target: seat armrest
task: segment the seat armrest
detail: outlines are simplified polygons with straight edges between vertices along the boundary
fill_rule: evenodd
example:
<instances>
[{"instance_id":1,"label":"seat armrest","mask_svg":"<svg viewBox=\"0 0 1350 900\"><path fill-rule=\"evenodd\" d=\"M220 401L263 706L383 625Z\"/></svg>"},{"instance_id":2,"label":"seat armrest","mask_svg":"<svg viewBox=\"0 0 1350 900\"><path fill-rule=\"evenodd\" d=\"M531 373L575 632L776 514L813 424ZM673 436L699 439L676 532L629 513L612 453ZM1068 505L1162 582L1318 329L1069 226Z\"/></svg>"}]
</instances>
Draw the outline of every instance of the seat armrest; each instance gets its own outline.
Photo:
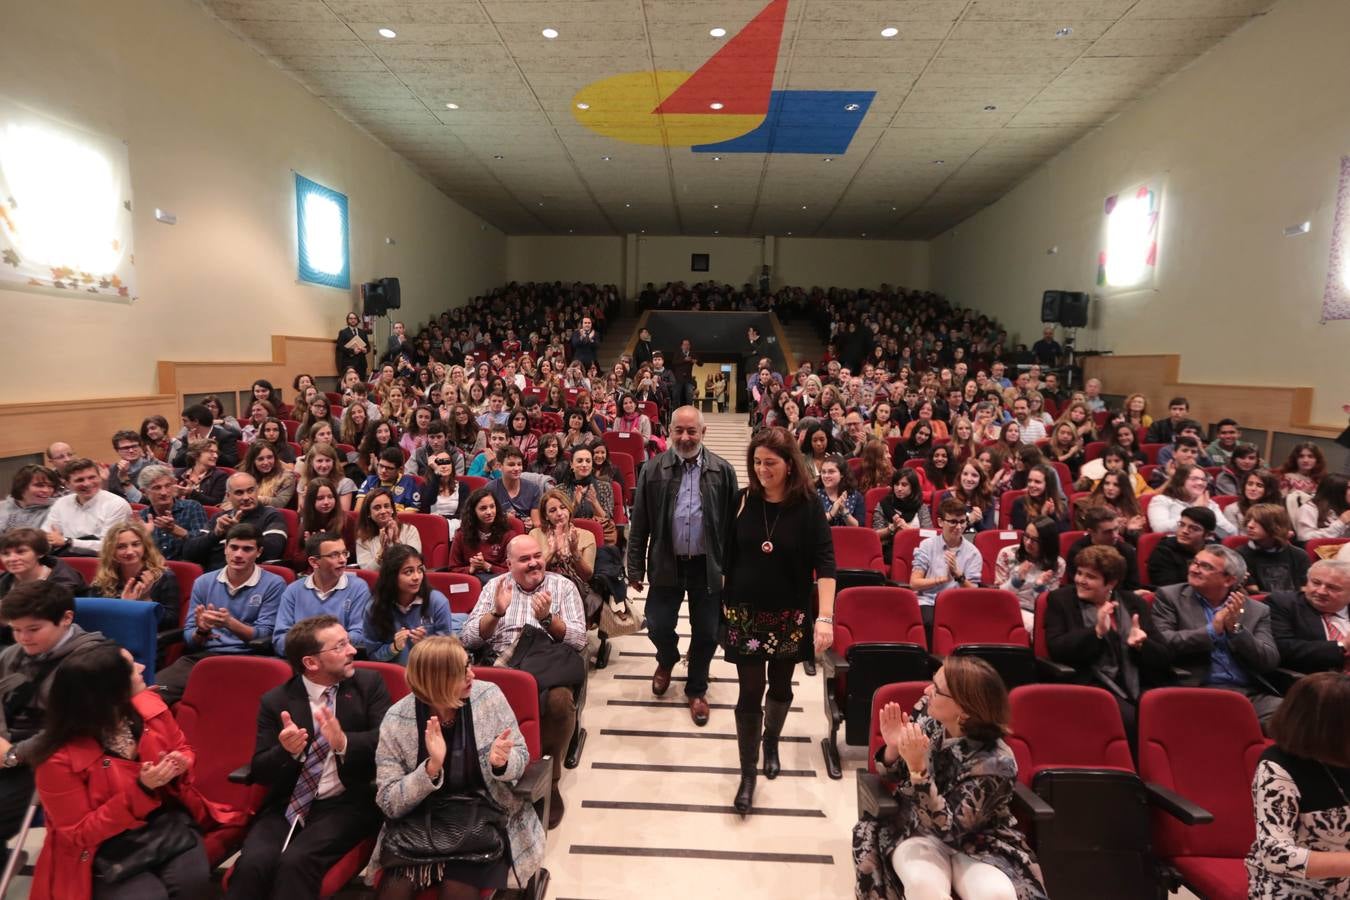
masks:
<instances>
[{"instance_id":1,"label":"seat armrest","mask_svg":"<svg viewBox=\"0 0 1350 900\"><path fill-rule=\"evenodd\" d=\"M1126 701L1130 701L1122 688L1113 681L1094 669L1092 673L1093 680L1119 700Z\"/></svg>"},{"instance_id":2,"label":"seat armrest","mask_svg":"<svg viewBox=\"0 0 1350 900\"><path fill-rule=\"evenodd\" d=\"M252 784L251 775L251 763L247 763L228 774L227 778L230 783L246 785Z\"/></svg>"},{"instance_id":3,"label":"seat armrest","mask_svg":"<svg viewBox=\"0 0 1350 900\"><path fill-rule=\"evenodd\" d=\"M1040 822L1051 821L1054 817L1054 810L1045 800L1038 795L1028 786L1018 780L1015 784L1013 801L1015 805L1021 807L1031 821Z\"/></svg>"},{"instance_id":4,"label":"seat armrest","mask_svg":"<svg viewBox=\"0 0 1350 900\"><path fill-rule=\"evenodd\" d=\"M822 660L827 672L832 672L835 674L846 673L850 667L849 661L844 657L839 655L832 646L826 649L823 655Z\"/></svg>"},{"instance_id":5,"label":"seat armrest","mask_svg":"<svg viewBox=\"0 0 1350 900\"><path fill-rule=\"evenodd\" d=\"M247 645L249 654L257 656L276 656L275 648L270 637L266 638L256 638L248 642Z\"/></svg>"},{"instance_id":6,"label":"seat armrest","mask_svg":"<svg viewBox=\"0 0 1350 900\"><path fill-rule=\"evenodd\" d=\"M552 770L552 757L546 756L538 760L531 761L512 789L514 794L524 800L531 803L541 800L547 796L551 790Z\"/></svg>"},{"instance_id":7,"label":"seat armrest","mask_svg":"<svg viewBox=\"0 0 1350 900\"><path fill-rule=\"evenodd\" d=\"M865 770L860 770L857 775L858 810L860 816L865 814L877 819L892 817L898 814L899 806L896 801L884 787L879 776Z\"/></svg>"},{"instance_id":8,"label":"seat armrest","mask_svg":"<svg viewBox=\"0 0 1350 900\"><path fill-rule=\"evenodd\" d=\"M1046 658L1036 657L1036 665L1038 672L1044 680L1056 682L1068 682L1074 680L1077 674L1072 667Z\"/></svg>"},{"instance_id":9,"label":"seat armrest","mask_svg":"<svg viewBox=\"0 0 1350 900\"><path fill-rule=\"evenodd\" d=\"M184 630L181 626L158 631L157 636L157 648L162 649L184 641Z\"/></svg>"},{"instance_id":10,"label":"seat armrest","mask_svg":"<svg viewBox=\"0 0 1350 900\"><path fill-rule=\"evenodd\" d=\"M1184 797L1158 784L1145 781L1144 786L1150 804L1170 814L1186 825L1200 825L1213 823L1214 817L1212 813Z\"/></svg>"},{"instance_id":11,"label":"seat armrest","mask_svg":"<svg viewBox=\"0 0 1350 900\"><path fill-rule=\"evenodd\" d=\"M1281 696L1288 692L1298 680L1306 674L1291 669L1280 667L1261 674L1262 678L1274 693Z\"/></svg>"}]
</instances>

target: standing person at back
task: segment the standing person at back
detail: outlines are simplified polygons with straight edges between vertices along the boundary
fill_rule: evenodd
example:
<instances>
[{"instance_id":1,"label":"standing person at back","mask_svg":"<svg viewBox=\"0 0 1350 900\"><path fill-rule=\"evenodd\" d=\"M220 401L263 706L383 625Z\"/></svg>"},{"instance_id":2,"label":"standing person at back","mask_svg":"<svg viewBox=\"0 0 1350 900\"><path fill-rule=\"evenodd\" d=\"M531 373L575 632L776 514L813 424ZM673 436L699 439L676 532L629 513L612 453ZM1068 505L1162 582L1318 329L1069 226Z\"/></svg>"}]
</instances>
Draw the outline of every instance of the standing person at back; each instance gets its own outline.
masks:
<instances>
[{"instance_id":1,"label":"standing person at back","mask_svg":"<svg viewBox=\"0 0 1350 900\"><path fill-rule=\"evenodd\" d=\"M732 466L702 445L706 427L701 412L691 406L681 406L672 414L669 449L653 458L642 468L635 491L628 545L627 570L630 587L640 592L648 576L652 582L646 605L649 636L657 652L657 665L651 681L653 694L663 696L669 686L672 670L680 655L675 626L681 602L688 595L691 636L686 691L693 720L700 727L708 722L709 708L705 698L710 663L716 647L721 610L724 553L728 532L735 517L733 505L739 486Z\"/></svg>"}]
</instances>

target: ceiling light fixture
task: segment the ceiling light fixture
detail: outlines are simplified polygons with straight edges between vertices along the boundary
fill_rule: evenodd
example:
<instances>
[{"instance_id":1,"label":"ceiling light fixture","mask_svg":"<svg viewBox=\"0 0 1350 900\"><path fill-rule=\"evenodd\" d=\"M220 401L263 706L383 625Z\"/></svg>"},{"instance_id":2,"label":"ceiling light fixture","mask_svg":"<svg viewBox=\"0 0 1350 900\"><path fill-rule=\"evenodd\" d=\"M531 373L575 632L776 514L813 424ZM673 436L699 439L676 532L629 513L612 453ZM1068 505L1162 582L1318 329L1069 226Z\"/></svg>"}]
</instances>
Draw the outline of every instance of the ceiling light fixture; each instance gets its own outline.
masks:
<instances>
[{"instance_id":1,"label":"ceiling light fixture","mask_svg":"<svg viewBox=\"0 0 1350 900\"><path fill-rule=\"evenodd\" d=\"M862 238L866 238L867 237L867 233L866 232L862 232L861 235Z\"/></svg>"},{"instance_id":2,"label":"ceiling light fixture","mask_svg":"<svg viewBox=\"0 0 1350 900\"><path fill-rule=\"evenodd\" d=\"M605 155L600 158L603 161L611 161L612 157L608 155Z\"/></svg>"},{"instance_id":3,"label":"ceiling light fixture","mask_svg":"<svg viewBox=\"0 0 1350 900\"><path fill-rule=\"evenodd\" d=\"M997 110L997 105L985 105L983 108L984 111L989 112Z\"/></svg>"},{"instance_id":4,"label":"ceiling light fixture","mask_svg":"<svg viewBox=\"0 0 1350 900\"><path fill-rule=\"evenodd\" d=\"M724 104L720 102L713 102L709 105L712 110L720 110L724 108Z\"/></svg>"},{"instance_id":5,"label":"ceiling light fixture","mask_svg":"<svg viewBox=\"0 0 1350 900\"><path fill-rule=\"evenodd\" d=\"M545 204L541 201L540 200L537 204L538 207L543 207L544 205Z\"/></svg>"},{"instance_id":6,"label":"ceiling light fixture","mask_svg":"<svg viewBox=\"0 0 1350 900\"><path fill-rule=\"evenodd\" d=\"M941 159L936 159L932 161L932 165L941 166L945 164L945 160Z\"/></svg>"},{"instance_id":7,"label":"ceiling light fixture","mask_svg":"<svg viewBox=\"0 0 1350 900\"><path fill-rule=\"evenodd\" d=\"M794 233L791 231L787 231L787 235L790 236Z\"/></svg>"},{"instance_id":8,"label":"ceiling light fixture","mask_svg":"<svg viewBox=\"0 0 1350 900\"><path fill-rule=\"evenodd\" d=\"M496 160L500 160L504 159L504 156L500 154L494 154L492 158Z\"/></svg>"},{"instance_id":9,"label":"ceiling light fixture","mask_svg":"<svg viewBox=\"0 0 1350 900\"><path fill-rule=\"evenodd\" d=\"M584 111L590 109L590 104L583 102L579 102L576 104L576 108Z\"/></svg>"},{"instance_id":10,"label":"ceiling light fixture","mask_svg":"<svg viewBox=\"0 0 1350 900\"><path fill-rule=\"evenodd\" d=\"M832 157L825 157L824 159L823 157L823 162L829 163L834 161Z\"/></svg>"},{"instance_id":11,"label":"ceiling light fixture","mask_svg":"<svg viewBox=\"0 0 1350 900\"><path fill-rule=\"evenodd\" d=\"M631 203L625 203L625 208L631 208Z\"/></svg>"},{"instance_id":12,"label":"ceiling light fixture","mask_svg":"<svg viewBox=\"0 0 1350 900\"><path fill-rule=\"evenodd\" d=\"M891 209L892 212L894 212L898 211L898 207L894 206L892 206Z\"/></svg>"},{"instance_id":13,"label":"ceiling light fixture","mask_svg":"<svg viewBox=\"0 0 1350 900\"><path fill-rule=\"evenodd\" d=\"M718 209L720 208L720 204L718 204L714 203L713 206L714 209Z\"/></svg>"},{"instance_id":14,"label":"ceiling light fixture","mask_svg":"<svg viewBox=\"0 0 1350 900\"><path fill-rule=\"evenodd\" d=\"M392 39L398 35L394 30L387 27L379 28L377 33L382 37L388 39Z\"/></svg>"},{"instance_id":15,"label":"ceiling light fixture","mask_svg":"<svg viewBox=\"0 0 1350 900\"><path fill-rule=\"evenodd\" d=\"M559 36L559 32L553 28L549 27L543 29L541 33L546 39L555 39Z\"/></svg>"},{"instance_id":16,"label":"ceiling light fixture","mask_svg":"<svg viewBox=\"0 0 1350 900\"><path fill-rule=\"evenodd\" d=\"M447 102L445 105L446 108L452 110L457 110L460 108L459 104L452 102Z\"/></svg>"},{"instance_id":17,"label":"ceiling light fixture","mask_svg":"<svg viewBox=\"0 0 1350 900\"><path fill-rule=\"evenodd\" d=\"M712 159L713 162L718 162L722 160L722 157L718 156L713 156Z\"/></svg>"},{"instance_id":18,"label":"ceiling light fixture","mask_svg":"<svg viewBox=\"0 0 1350 900\"><path fill-rule=\"evenodd\" d=\"M891 38L898 35L898 28L894 27L886 27L881 30L881 36L887 38Z\"/></svg>"},{"instance_id":19,"label":"ceiling light fixture","mask_svg":"<svg viewBox=\"0 0 1350 900\"><path fill-rule=\"evenodd\" d=\"M807 206L805 205L800 206L801 210L806 210L807 208Z\"/></svg>"},{"instance_id":20,"label":"ceiling light fixture","mask_svg":"<svg viewBox=\"0 0 1350 900\"><path fill-rule=\"evenodd\" d=\"M1073 34L1073 27L1065 26L1056 30L1055 35L1056 38L1063 38Z\"/></svg>"},{"instance_id":21,"label":"ceiling light fixture","mask_svg":"<svg viewBox=\"0 0 1350 900\"><path fill-rule=\"evenodd\" d=\"M720 234L720 231L716 229L714 229L713 232L714 235L716 235Z\"/></svg>"},{"instance_id":22,"label":"ceiling light fixture","mask_svg":"<svg viewBox=\"0 0 1350 900\"><path fill-rule=\"evenodd\" d=\"M727 33L726 29L721 27L715 27L710 30L709 34L715 38L719 38L724 37Z\"/></svg>"},{"instance_id":23,"label":"ceiling light fixture","mask_svg":"<svg viewBox=\"0 0 1350 900\"><path fill-rule=\"evenodd\" d=\"M844 109L851 112L854 111L858 111L861 107L859 103L853 102L845 105Z\"/></svg>"}]
</instances>

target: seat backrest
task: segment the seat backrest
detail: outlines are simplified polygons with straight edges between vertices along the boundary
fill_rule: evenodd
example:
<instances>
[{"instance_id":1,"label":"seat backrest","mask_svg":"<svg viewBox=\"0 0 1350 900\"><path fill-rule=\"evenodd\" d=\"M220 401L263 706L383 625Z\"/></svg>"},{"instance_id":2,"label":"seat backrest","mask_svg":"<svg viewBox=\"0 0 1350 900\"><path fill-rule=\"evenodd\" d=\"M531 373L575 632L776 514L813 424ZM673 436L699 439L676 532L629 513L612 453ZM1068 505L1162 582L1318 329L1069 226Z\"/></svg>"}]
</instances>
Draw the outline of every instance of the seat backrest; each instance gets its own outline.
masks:
<instances>
[{"instance_id":1,"label":"seat backrest","mask_svg":"<svg viewBox=\"0 0 1350 900\"><path fill-rule=\"evenodd\" d=\"M1000 530L981 531L974 536L974 546L980 552L983 562L981 583L985 585L995 585L995 566L998 553L1005 547L1019 545L1023 532L1016 530Z\"/></svg>"},{"instance_id":2,"label":"seat backrest","mask_svg":"<svg viewBox=\"0 0 1350 900\"><path fill-rule=\"evenodd\" d=\"M403 666L393 663L361 660L355 663L356 667L373 671L380 675L390 696L391 702L397 702L410 692L406 679L406 672Z\"/></svg>"},{"instance_id":3,"label":"seat backrest","mask_svg":"<svg viewBox=\"0 0 1350 900\"><path fill-rule=\"evenodd\" d=\"M896 533L892 549L891 579L901 584L907 584L911 577L913 557L918 545L924 540L939 533L938 529L909 529Z\"/></svg>"},{"instance_id":4,"label":"seat backrest","mask_svg":"<svg viewBox=\"0 0 1350 900\"><path fill-rule=\"evenodd\" d=\"M462 475L456 479L467 485L469 491L472 492L482 487L484 487L489 483L489 479L480 476Z\"/></svg>"},{"instance_id":5,"label":"seat backrest","mask_svg":"<svg viewBox=\"0 0 1350 900\"><path fill-rule=\"evenodd\" d=\"M475 666L473 670L476 678L496 684L503 692L515 715L520 729L525 739L531 760L541 758L539 692L533 675L520 670L503 667L485 667Z\"/></svg>"},{"instance_id":6,"label":"seat backrest","mask_svg":"<svg viewBox=\"0 0 1350 900\"><path fill-rule=\"evenodd\" d=\"M96 576L100 560L96 557L78 556L62 557L63 561L73 569L80 574L86 584L91 584Z\"/></svg>"},{"instance_id":7,"label":"seat backrest","mask_svg":"<svg viewBox=\"0 0 1350 900\"><path fill-rule=\"evenodd\" d=\"M849 648L858 642L871 642L910 643L927 648L917 595L907 588L881 586L849 587L836 596L834 611L834 651L845 658Z\"/></svg>"},{"instance_id":8,"label":"seat backrest","mask_svg":"<svg viewBox=\"0 0 1350 900\"><path fill-rule=\"evenodd\" d=\"M639 402L639 408L642 413L647 416L654 430L660 426L660 407L655 401L647 400Z\"/></svg>"},{"instance_id":9,"label":"seat backrest","mask_svg":"<svg viewBox=\"0 0 1350 900\"><path fill-rule=\"evenodd\" d=\"M452 612L464 614L468 614L476 604L481 590L481 583L476 576L460 573L438 572L428 572L426 576L432 589L437 590L444 594L449 602Z\"/></svg>"},{"instance_id":10,"label":"seat backrest","mask_svg":"<svg viewBox=\"0 0 1350 900\"><path fill-rule=\"evenodd\" d=\"M1086 444L1084 449L1085 455L1085 462L1094 460L1099 458L1104 450L1108 446L1107 442L1101 441L1093 441Z\"/></svg>"},{"instance_id":11,"label":"seat backrest","mask_svg":"<svg viewBox=\"0 0 1350 900\"><path fill-rule=\"evenodd\" d=\"M902 467L922 472L926 459L916 457L906 460Z\"/></svg>"},{"instance_id":12,"label":"seat backrest","mask_svg":"<svg viewBox=\"0 0 1350 900\"><path fill-rule=\"evenodd\" d=\"M1239 550L1248 543L1248 537L1244 534L1226 536L1221 540L1224 546L1234 550Z\"/></svg>"},{"instance_id":13,"label":"seat backrest","mask_svg":"<svg viewBox=\"0 0 1350 900\"><path fill-rule=\"evenodd\" d=\"M869 730L870 737L868 759L868 771L876 772L875 755L883 744L879 728L879 713L888 703L895 702L905 711L911 713L930 682L924 681L891 683L877 690L873 696Z\"/></svg>"},{"instance_id":14,"label":"seat backrest","mask_svg":"<svg viewBox=\"0 0 1350 900\"><path fill-rule=\"evenodd\" d=\"M356 567L349 567L343 571L350 577L355 577L364 581L373 595L375 591L379 573L375 571Z\"/></svg>"},{"instance_id":15,"label":"seat backrest","mask_svg":"<svg viewBox=\"0 0 1350 900\"><path fill-rule=\"evenodd\" d=\"M958 646L965 644L1005 644L1023 647L1029 647L1030 639L1023 624L1018 599L1012 592L991 588L950 588L938 594L934 613L932 650L936 655L945 656Z\"/></svg>"},{"instance_id":16,"label":"seat backrest","mask_svg":"<svg viewBox=\"0 0 1350 900\"><path fill-rule=\"evenodd\" d=\"M1070 470L1066 464L1058 461L1049 461L1048 463L1057 475L1059 491L1067 497L1072 490L1073 480Z\"/></svg>"},{"instance_id":17,"label":"seat backrest","mask_svg":"<svg viewBox=\"0 0 1350 900\"><path fill-rule=\"evenodd\" d=\"M1075 491L1070 491L1067 496L1068 498L1068 509L1069 523L1075 527L1079 524L1078 513L1079 506L1091 496L1091 492Z\"/></svg>"},{"instance_id":18,"label":"seat backrest","mask_svg":"<svg viewBox=\"0 0 1350 900\"><path fill-rule=\"evenodd\" d=\"M1144 692L1139 706L1139 773L1144 780L1174 790L1214 814L1214 823L1189 827L1164 814L1155 812L1153 834L1161 856L1245 857L1256 835L1250 788L1258 760L1267 744L1250 701L1240 693L1209 688L1160 688Z\"/></svg>"},{"instance_id":19,"label":"seat backrest","mask_svg":"<svg viewBox=\"0 0 1350 900\"><path fill-rule=\"evenodd\" d=\"M1034 684L1014 688L1011 693L1012 733L1006 740L1018 761L1018 779L1029 785L1037 772L1047 768L1114 768L1134 772L1134 766L1117 703L1111 694L1102 688L1065 684Z\"/></svg>"},{"instance_id":20,"label":"seat backrest","mask_svg":"<svg viewBox=\"0 0 1350 900\"><path fill-rule=\"evenodd\" d=\"M282 559L287 560L297 559L301 555L302 551L300 540L301 536L300 522L298 514L295 510L282 508L277 510L284 522L287 534L287 539Z\"/></svg>"},{"instance_id":21,"label":"seat backrest","mask_svg":"<svg viewBox=\"0 0 1350 900\"><path fill-rule=\"evenodd\" d=\"M1222 494L1213 496L1214 501L1221 511L1225 510L1229 506L1239 501L1239 497L1235 495Z\"/></svg>"},{"instance_id":22,"label":"seat backrest","mask_svg":"<svg viewBox=\"0 0 1350 900\"><path fill-rule=\"evenodd\" d=\"M261 564L259 567L282 578L285 583L289 585L295 581L296 575L292 569L284 566L272 564Z\"/></svg>"},{"instance_id":23,"label":"seat backrest","mask_svg":"<svg viewBox=\"0 0 1350 900\"><path fill-rule=\"evenodd\" d=\"M831 530L836 566L841 569L850 569L873 570L884 574L886 570L880 540L872 529L860 526L832 526Z\"/></svg>"},{"instance_id":24,"label":"seat backrest","mask_svg":"<svg viewBox=\"0 0 1350 900\"><path fill-rule=\"evenodd\" d=\"M1136 549L1140 584L1150 584L1147 562L1153 551L1162 540L1170 534L1167 533L1144 532L1140 535L1138 541Z\"/></svg>"},{"instance_id":25,"label":"seat backrest","mask_svg":"<svg viewBox=\"0 0 1350 900\"><path fill-rule=\"evenodd\" d=\"M870 527L873 520L873 515L875 510L881 501L892 488L885 486L872 488L867 490L864 495L865 519L861 524Z\"/></svg>"},{"instance_id":26,"label":"seat backrest","mask_svg":"<svg viewBox=\"0 0 1350 900\"><path fill-rule=\"evenodd\" d=\"M635 489L636 483L636 470L635 459L640 457L635 457L626 452L613 449L610 453L610 459L618 473L622 482L625 493L631 495Z\"/></svg>"},{"instance_id":27,"label":"seat backrest","mask_svg":"<svg viewBox=\"0 0 1350 900\"><path fill-rule=\"evenodd\" d=\"M602 435L602 440L612 455L615 451L626 453L634 460L643 458L645 449L641 433L637 432L606 431Z\"/></svg>"},{"instance_id":28,"label":"seat backrest","mask_svg":"<svg viewBox=\"0 0 1350 900\"><path fill-rule=\"evenodd\" d=\"M624 499L626 495L626 490L622 484L618 482L611 482L614 500L613 520L615 525L621 527L627 525L629 522Z\"/></svg>"},{"instance_id":29,"label":"seat backrest","mask_svg":"<svg viewBox=\"0 0 1350 900\"><path fill-rule=\"evenodd\" d=\"M287 438L289 442L296 441L300 426L299 420L286 418L279 419L287 434Z\"/></svg>"},{"instance_id":30,"label":"seat backrest","mask_svg":"<svg viewBox=\"0 0 1350 900\"><path fill-rule=\"evenodd\" d=\"M203 658L192 669L182 699L174 708L174 715L188 742L197 754L193 771L195 783L209 799L247 810L252 787L229 783L228 774L248 763L253 755L256 732L255 728L261 696L292 678L291 668L280 659L242 655L220 655Z\"/></svg>"},{"instance_id":31,"label":"seat backrest","mask_svg":"<svg viewBox=\"0 0 1350 900\"><path fill-rule=\"evenodd\" d=\"M999 503L998 528L1010 528L1012 524L1012 508L1026 495L1026 489L1019 490L1007 490L1001 495Z\"/></svg>"},{"instance_id":32,"label":"seat backrest","mask_svg":"<svg viewBox=\"0 0 1350 900\"><path fill-rule=\"evenodd\" d=\"M1032 645L1034 654L1037 658L1050 659L1045 633L1045 612L1048 602L1048 592L1042 591L1037 596L1034 608L1034 617L1032 639Z\"/></svg>"},{"instance_id":33,"label":"seat backrest","mask_svg":"<svg viewBox=\"0 0 1350 900\"><path fill-rule=\"evenodd\" d=\"M154 684L158 649L158 604L145 600L81 597L75 601L75 622L87 631L97 631L131 653L135 660L145 666L144 679L147 685Z\"/></svg>"},{"instance_id":34,"label":"seat backrest","mask_svg":"<svg viewBox=\"0 0 1350 900\"><path fill-rule=\"evenodd\" d=\"M595 520L587 518L580 518L572 520L574 527L584 529L592 534L595 540L597 549L604 545L604 539L603 528L600 523Z\"/></svg>"},{"instance_id":35,"label":"seat backrest","mask_svg":"<svg viewBox=\"0 0 1350 900\"><path fill-rule=\"evenodd\" d=\"M1139 448L1145 455L1149 464L1157 464L1160 450L1169 445L1165 443L1142 443Z\"/></svg>"},{"instance_id":36,"label":"seat backrest","mask_svg":"<svg viewBox=\"0 0 1350 900\"><path fill-rule=\"evenodd\" d=\"M1071 547L1088 533L1083 530L1072 530L1063 532L1059 535L1059 552L1061 557L1065 559L1066 565L1073 562L1067 558Z\"/></svg>"},{"instance_id":37,"label":"seat backrest","mask_svg":"<svg viewBox=\"0 0 1350 900\"><path fill-rule=\"evenodd\" d=\"M402 523L412 525L418 532L422 547L421 553L425 567L429 570L440 569L448 566L450 538L447 519L439 515L408 512L400 512L397 519Z\"/></svg>"},{"instance_id":38,"label":"seat backrest","mask_svg":"<svg viewBox=\"0 0 1350 900\"><path fill-rule=\"evenodd\" d=\"M197 578L203 574L203 570L198 564L184 561L166 561L167 568L174 572L178 584L179 602L179 623L181 627L185 623L188 608L190 604L192 588Z\"/></svg>"}]
</instances>

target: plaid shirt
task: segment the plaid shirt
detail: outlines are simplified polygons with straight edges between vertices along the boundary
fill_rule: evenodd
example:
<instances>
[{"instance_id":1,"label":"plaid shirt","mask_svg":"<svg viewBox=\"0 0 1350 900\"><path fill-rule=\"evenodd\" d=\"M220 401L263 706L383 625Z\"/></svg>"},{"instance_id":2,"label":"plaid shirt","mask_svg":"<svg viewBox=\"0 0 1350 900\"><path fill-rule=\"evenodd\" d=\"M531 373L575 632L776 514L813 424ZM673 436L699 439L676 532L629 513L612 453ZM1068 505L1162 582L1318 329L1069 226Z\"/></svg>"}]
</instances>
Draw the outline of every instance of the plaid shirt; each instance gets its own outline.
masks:
<instances>
[{"instance_id":1,"label":"plaid shirt","mask_svg":"<svg viewBox=\"0 0 1350 900\"><path fill-rule=\"evenodd\" d=\"M483 586L478 600L462 630L460 636L465 648L475 649L488 642L500 653L511 647L525 627L540 627L531 607L531 598L541 591L547 590L551 596L550 612L567 625L562 641L580 652L585 649L587 637L583 603L576 588L569 579L559 573L547 572L538 590L529 594L513 581L511 601L504 617L498 620L495 630L486 642L480 634L479 627L483 616L492 612L497 587L501 579L511 579L509 572L496 576Z\"/></svg>"},{"instance_id":2,"label":"plaid shirt","mask_svg":"<svg viewBox=\"0 0 1350 900\"><path fill-rule=\"evenodd\" d=\"M184 499L175 499L172 508L172 515L176 523L188 532L188 536L207 530L207 518L202 505L195 501ZM187 539L177 537L170 531L155 527L152 534L155 544L166 560L181 560L184 545ZM152 506L139 511L140 520L149 524L154 514Z\"/></svg>"}]
</instances>

